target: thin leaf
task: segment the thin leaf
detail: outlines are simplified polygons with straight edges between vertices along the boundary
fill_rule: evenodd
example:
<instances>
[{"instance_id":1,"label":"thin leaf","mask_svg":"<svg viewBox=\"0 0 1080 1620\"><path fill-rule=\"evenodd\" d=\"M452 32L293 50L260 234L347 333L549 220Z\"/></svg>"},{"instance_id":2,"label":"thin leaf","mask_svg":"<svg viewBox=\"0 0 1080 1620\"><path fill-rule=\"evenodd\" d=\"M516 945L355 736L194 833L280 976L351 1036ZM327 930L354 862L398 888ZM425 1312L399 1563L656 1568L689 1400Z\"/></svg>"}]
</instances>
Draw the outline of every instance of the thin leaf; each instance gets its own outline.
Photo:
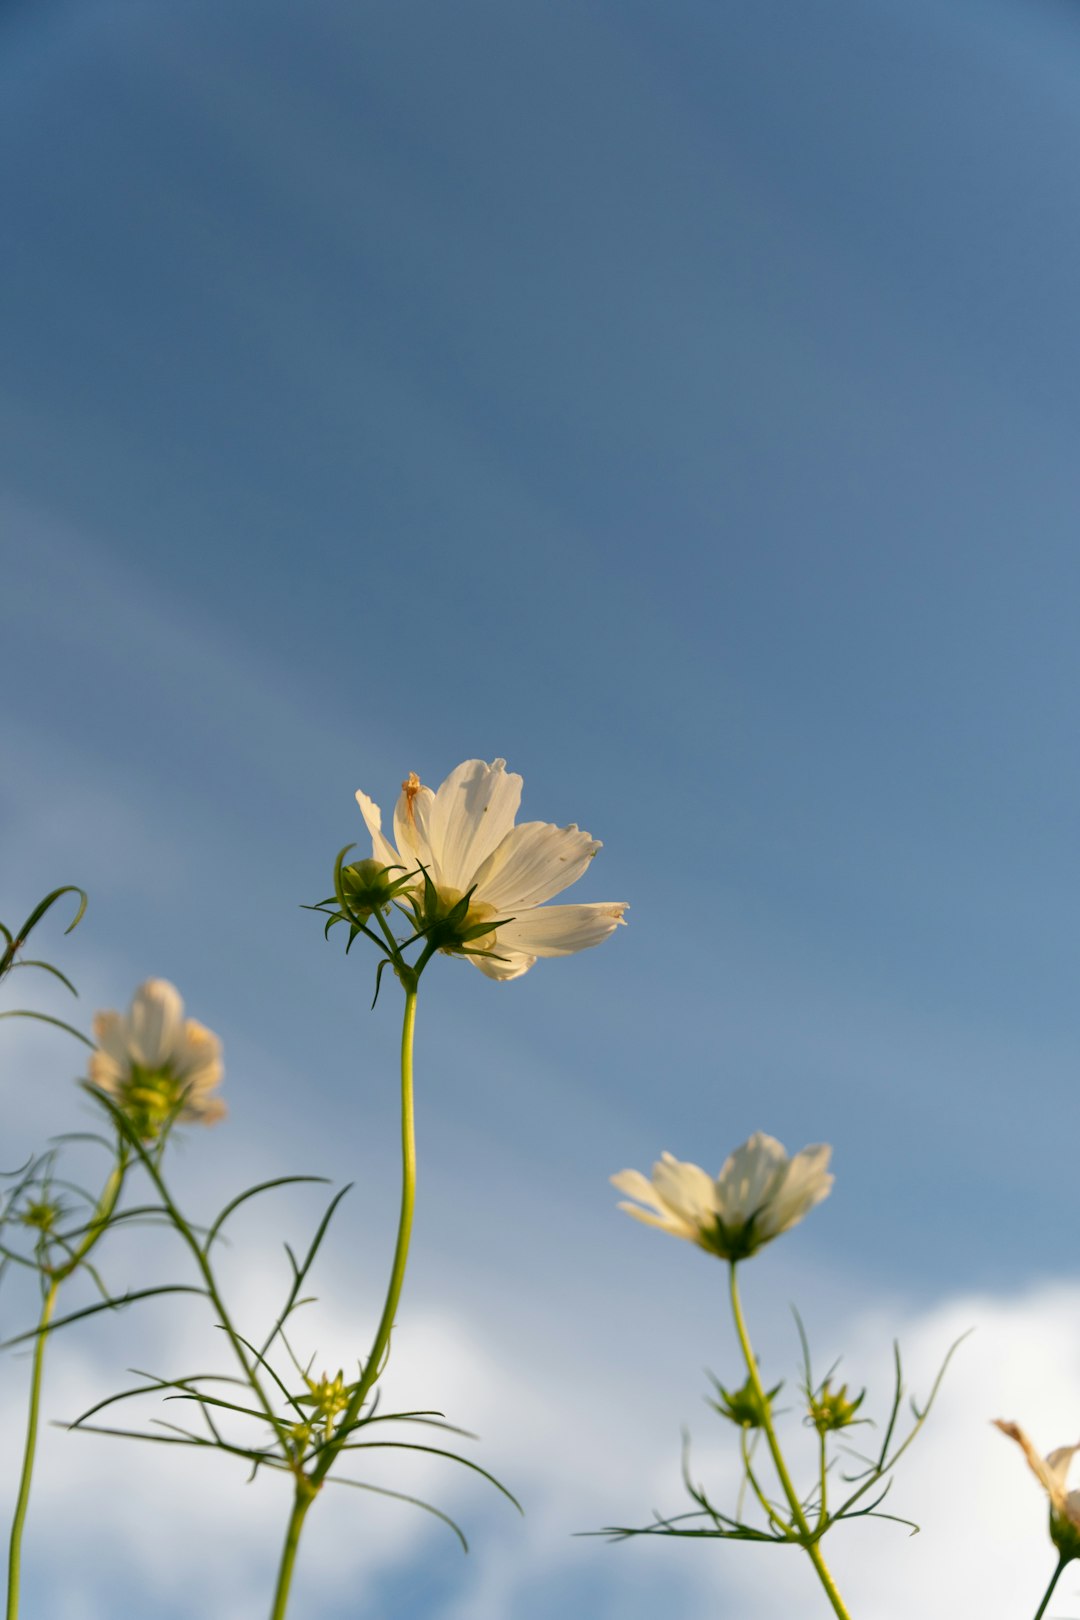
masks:
<instances>
[{"instance_id":1,"label":"thin leaf","mask_svg":"<svg viewBox=\"0 0 1080 1620\"><path fill-rule=\"evenodd\" d=\"M206 1295L206 1289L192 1285L160 1285L128 1293L82 1309L13 1338L0 1343L0 1349L7 1349L57 1330L87 1317L98 1314L106 1310L116 1310L143 1299L160 1295L179 1293Z\"/></svg>"},{"instance_id":2,"label":"thin leaf","mask_svg":"<svg viewBox=\"0 0 1080 1620\"><path fill-rule=\"evenodd\" d=\"M24 1017L43 1022L59 1028L72 1035L90 1048L94 1050L94 1043L71 1025L62 1020L46 1014L24 1009L13 1009L0 1012L0 1018Z\"/></svg>"},{"instance_id":3,"label":"thin leaf","mask_svg":"<svg viewBox=\"0 0 1080 1620\"><path fill-rule=\"evenodd\" d=\"M253 1186L232 1199L224 1208L213 1223L204 1244L204 1252L208 1254L214 1239L229 1216L247 1200L280 1186L303 1183L326 1183L329 1178L313 1175L290 1175L273 1179Z\"/></svg>"},{"instance_id":4,"label":"thin leaf","mask_svg":"<svg viewBox=\"0 0 1080 1620\"><path fill-rule=\"evenodd\" d=\"M468 1553L468 1544L463 1532L453 1519L443 1512L420 1498L385 1488L358 1481L327 1476L328 1483L370 1491L388 1498L414 1505L431 1514L446 1524L459 1540L464 1551Z\"/></svg>"},{"instance_id":5,"label":"thin leaf","mask_svg":"<svg viewBox=\"0 0 1080 1620\"><path fill-rule=\"evenodd\" d=\"M341 1446L341 1450L354 1451L360 1449L405 1449L452 1460L477 1473L490 1483L514 1505L524 1517L524 1511L517 1499L495 1476L473 1461L446 1449L407 1442L383 1441L362 1441Z\"/></svg>"},{"instance_id":6,"label":"thin leaf","mask_svg":"<svg viewBox=\"0 0 1080 1620\"><path fill-rule=\"evenodd\" d=\"M52 964L39 960L21 958L11 964L11 969L30 967L45 971L51 974L64 984L73 996L78 996L78 992L68 977Z\"/></svg>"}]
</instances>

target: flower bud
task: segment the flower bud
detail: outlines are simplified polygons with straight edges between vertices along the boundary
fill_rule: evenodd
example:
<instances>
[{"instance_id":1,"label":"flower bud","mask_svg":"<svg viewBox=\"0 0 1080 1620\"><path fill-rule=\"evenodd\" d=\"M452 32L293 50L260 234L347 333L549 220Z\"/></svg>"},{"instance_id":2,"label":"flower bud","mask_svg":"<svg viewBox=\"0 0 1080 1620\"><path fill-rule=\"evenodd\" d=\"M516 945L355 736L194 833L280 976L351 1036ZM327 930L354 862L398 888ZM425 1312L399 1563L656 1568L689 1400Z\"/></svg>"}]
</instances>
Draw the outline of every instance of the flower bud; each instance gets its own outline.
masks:
<instances>
[{"instance_id":1,"label":"flower bud","mask_svg":"<svg viewBox=\"0 0 1080 1620\"><path fill-rule=\"evenodd\" d=\"M764 1403L749 1377L739 1389L732 1392L725 1389L716 1379L712 1380L720 1399L716 1401L707 1400L707 1404L721 1416L743 1429L756 1429L764 1427L771 1403L783 1387L781 1383L765 1394Z\"/></svg>"},{"instance_id":2,"label":"flower bud","mask_svg":"<svg viewBox=\"0 0 1080 1620\"><path fill-rule=\"evenodd\" d=\"M341 868L341 887L348 911L356 921L366 921L374 911L381 910L387 906L399 886L397 876L393 871L374 859L368 858Z\"/></svg>"},{"instance_id":3,"label":"flower bud","mask_svg":"<svg viewBox=\"0 0 1080 1620\"><path fill-rule=\"evenodd\" d=\"M62 1207L57 1201L46 1198L28 1200L18 1214L19 1221L24 1225L46 1234L54 1230L63 1213Z\"/></svg>"},{"instance_id":4,"label":"flower bud","mask_svg":"<svg viewBox=\"0 0 1080 1620\"><path fill-rule=\"evenodd\" d=\"M827 1378L818 1392L810 1391L808 1411L811 1424L822 1434L844 1428L862 1420L857 1419L855 1414L865 1398L865 1389L854 1399L848 1399L846 1383L834 1390Z\"/></svg>"}]
</instances>

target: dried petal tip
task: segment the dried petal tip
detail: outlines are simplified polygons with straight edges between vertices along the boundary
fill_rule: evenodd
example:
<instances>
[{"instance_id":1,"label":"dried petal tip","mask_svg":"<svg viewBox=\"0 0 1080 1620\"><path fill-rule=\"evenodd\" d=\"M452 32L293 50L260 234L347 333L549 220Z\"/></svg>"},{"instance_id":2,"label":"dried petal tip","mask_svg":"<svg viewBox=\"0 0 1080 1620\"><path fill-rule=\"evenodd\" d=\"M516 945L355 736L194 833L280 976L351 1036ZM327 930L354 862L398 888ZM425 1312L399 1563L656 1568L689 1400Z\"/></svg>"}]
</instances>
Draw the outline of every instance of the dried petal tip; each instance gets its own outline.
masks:
<instances>
[{"instance_id":1,"label":"dried petal tip","mask_svg":"<svg viewBox=\"0 0 1080 1620\"><path fill-rule=\"evenodd\" d=\"M1057 1448L1044 1457L1040 1455L1024 1430L1016 1422L996 1419L992 1424L1021 1447L1030 1469L1048 1495L1050 1504L1050 1537L1061 1554L1071 1559L1080 1557L1080 1490L1066 1491L1066 1482L1073 1457L1080 1449L1080 1444Z\"/></svg>"}]
</instances>

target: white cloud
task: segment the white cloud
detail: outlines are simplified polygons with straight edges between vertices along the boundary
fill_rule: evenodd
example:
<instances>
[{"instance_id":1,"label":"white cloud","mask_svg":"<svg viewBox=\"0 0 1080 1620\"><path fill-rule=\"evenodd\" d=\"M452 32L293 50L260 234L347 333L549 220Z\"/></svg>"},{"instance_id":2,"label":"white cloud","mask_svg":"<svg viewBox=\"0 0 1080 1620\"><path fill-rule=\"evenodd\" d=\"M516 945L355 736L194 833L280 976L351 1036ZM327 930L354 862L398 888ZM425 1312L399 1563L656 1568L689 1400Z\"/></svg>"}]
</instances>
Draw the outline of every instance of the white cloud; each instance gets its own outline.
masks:
<instances>
[{"instance_id":1,"label":"white cloud","mask_svg":"<svg viewBox=\"0 0 1080 1620\"><path fill-rule=\"evenodd\" d=\"M829 1613L809 1566L795 1551L654 1540L613 1547L572 1533L682 1510L678 1420L693 1411L694 1470L721 1507L734 1501L734 1433L699 1404L700 1390L672 1390L664 1380L669 1325L643 1312L639 1337L613 1354L600 1321L514 1319L499 1296L477 1299L470 1315L407 1298L386 1383L386 1409L432 1405L483 1438L460 1449L501 1478L526 1504L523 1520L483 1482L441 1459L382 1451L351 1460L349 1473L427 1498L462 1520L474 1547L469 1561L457 1565L447 1532L410 1508L344 1490L328 1491L308 1519L298 1567L296 1608L313 1616L346 1600L360 1607L386 1581L418 1567L447 1569L448 1589L429 1611L443 1620L494 1620L546 1611L579 1589L597 1615L645 1616L663 1583L673 1617L760 1620ZM947 1345L972 1324L978 1329L958 1354L926 1430L903 1463L888 1507L922 1523L914 1539L896 1525L858 1522L835 1531L826 1550L853 1613L863 1620L911 1620L909 1616L1032 1612L1052 1568L1044 1501L1017 1451L989 1426L994 1416L1017 1417L1045 1449L1080 1435L1080 1287L1049 1283L1017 1298L962 1297L896 1321L882 1304L852 1312L835 1330L848 1378L871 1385L870 1410L879 1417L888 1400L892 1335L902 1338L910 1391L924 1395ZM62 1620L105 1613L115 1570L126 1570L139 1614L172 1613L168 1596L181 1586L191 1613L211 1612L222 1620L253 1620L264 1613L290 1494L280 1479L243 1486L241 1468L219 1458L50 1431L46 1429L26 1555L38 1607ZM50 1358L47 1411L69 1417L124 1379L118 1368L128 1359L164 1372L223 1362L222 1346L192 1303L178 1333L166 1311L54 1342ZM372 1311L340 1302L306 1313L296 1335L302 1355L317 1349L316 1369L349 1365L371 1337ZM270 1248L234 1257L234 1292L244 1322L263 1316L272 1302ZM18 1452L26 1368L8 1360L0 1405L3 1455ZM1057 1612L1080 1602L1066 1575ZM785 1346L762 1345L771 1372L781 1361ZM68 1553L60 1564L47 1551L61 1533ZM8 1512L13 1481L8 1469L3 1510ZM120 1351L128 1334L139 1351Z\"/></svg>"}]
</instances>

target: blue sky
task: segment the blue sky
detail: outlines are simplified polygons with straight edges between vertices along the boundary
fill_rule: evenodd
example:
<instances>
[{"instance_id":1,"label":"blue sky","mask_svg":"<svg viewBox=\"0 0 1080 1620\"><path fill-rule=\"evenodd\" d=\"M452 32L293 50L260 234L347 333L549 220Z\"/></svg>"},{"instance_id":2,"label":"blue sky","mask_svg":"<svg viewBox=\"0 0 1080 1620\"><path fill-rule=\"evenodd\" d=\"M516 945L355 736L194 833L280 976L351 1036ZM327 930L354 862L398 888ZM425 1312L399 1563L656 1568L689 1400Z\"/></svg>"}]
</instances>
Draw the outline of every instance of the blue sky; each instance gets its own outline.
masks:
<instances>
[{"instance_id":1,"label":"blue sky","mask_svg":"<svg viewBox=\"0 0 1080 1620\"><path fill-rule=\"evenodd\" d=\"M392 1239L395 1008L366 1012L372 964L329 948L298 904L324 895L333 853L364 832L351 795L361 785L387 808L408 769L435 785L461 758L503 756L525 776L525 816L584 825L605 847L573 898L629 901L629 927L600 949L499 988L451 961L428 975L420 1020L421 1207L406 1309L524 1357L570 1321L581 1406L606 1357L667 1370L650 1423L677 1500L677 1433L728 1333L706 1264L617 1217L606 1175L669 1150L713 1168L752 1130L835 1144L836 1193L763 1268L759 1309L787 1358L786 1300L794 1296L830 1343L835 1321L930 1321L971 1295L999 1320L1034 1287L1055 1301L1072 1276L1077 967L1078 416L1077 21L1067 5L863 0L656 5L154 3L36 0L0 12L0 156L7 241L0 262L0 629L8 674L0 707L0 915L10 922L56 880L90 889L87 922L61 949L88 1006L122 1004L143 976L166 974L226 1043L231 1124L184 1157L194 1196L270 1166L356 1179L333 1264L372 1312ZM651 1600L663 1550L588 1545L528 1598L509 1583L496 1600L524 1620L560 1604L602 1617ZM484 1505L470 1571L390 1561L379 1576L396 1615L472 1613L506 1525ZM9 1049L36 1073L32 1102L10 1078L4 1130L19 1151L67 1124L71 1052L25 1034ZM747 1617L747 1591L725 1598L726 1549L711 1549L709 1599ZM180 1614L147 1575L131 1600L149 1620ZM89 1588L64 1617L107 1612Z\"/></svg>"}]
</instances>

